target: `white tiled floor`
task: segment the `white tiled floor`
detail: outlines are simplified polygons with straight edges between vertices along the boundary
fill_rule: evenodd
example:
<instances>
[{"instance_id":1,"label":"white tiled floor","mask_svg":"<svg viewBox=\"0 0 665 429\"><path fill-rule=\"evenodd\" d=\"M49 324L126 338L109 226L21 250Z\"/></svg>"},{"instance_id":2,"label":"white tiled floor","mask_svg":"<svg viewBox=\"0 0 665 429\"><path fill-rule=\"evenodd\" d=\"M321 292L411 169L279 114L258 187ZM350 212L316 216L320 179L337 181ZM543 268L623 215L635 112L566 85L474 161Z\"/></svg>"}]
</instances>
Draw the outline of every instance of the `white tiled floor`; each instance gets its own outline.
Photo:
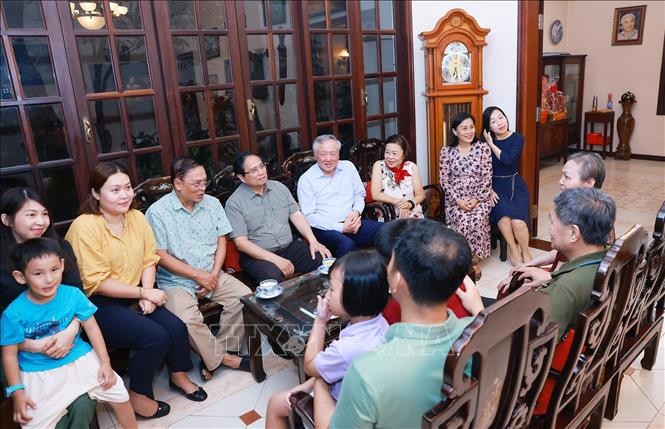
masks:
<instances>
[{"instance_id":1,"label":"white tiled floor","mask_svg":"<svg viewBox=\"0 0 665 429\"><path fill-rule=\"evenodd\" d=\"M294 364L273 354L268 346L264 343L264 366L268 377L263 383L256 383L249 373L224 369L219 370L211 381L203 384L210 397L203 403L191 402L168 388L166 371L162 370L156 380L155 397L171 404L171 414L157 420L139 420L139 428L208 428L263 428L268 399L274 393L295 386L298 380ZM632 364L633 372L623 380L618 413L613 421L605 420L603 427L618 429L652 429L656 428L665 429L665 338L661 338L657 359L652 371L643 370L639 363L641 356ZM482 277L478 284L481 292L485 296L496 297L495 285L506 275L510 267L507 263L500 262L496 248L491 257L482 264ZM98 405L100 429L116 428L117 422L104 405ZM258 419L247 426L239 417L253 410L258 414ZM196 370L190 375L197 384L201 382ZM534 258L543 252L533 248ZM199 359L193 356L194 363Z\"/></svg>"}]
</instances>

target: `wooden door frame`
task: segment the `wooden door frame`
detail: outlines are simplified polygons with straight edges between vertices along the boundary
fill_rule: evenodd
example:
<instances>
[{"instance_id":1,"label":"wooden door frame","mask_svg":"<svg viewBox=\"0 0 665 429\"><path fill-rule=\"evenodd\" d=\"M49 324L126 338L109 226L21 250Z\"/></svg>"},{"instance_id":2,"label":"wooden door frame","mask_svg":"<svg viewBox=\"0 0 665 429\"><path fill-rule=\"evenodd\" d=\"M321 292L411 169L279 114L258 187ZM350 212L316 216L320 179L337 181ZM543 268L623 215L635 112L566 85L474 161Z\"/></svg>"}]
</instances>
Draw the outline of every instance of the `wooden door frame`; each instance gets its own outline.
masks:
<instances>
[{"instance_id":1,"label":"wooden door frame","mask_svg":"<svg viewBox=\"0 0 665 429\"><path fill-rule=\"evenodd\" d=\"M526 143L524 147L520 164L520 171L527 185L532 203L530 209L532 224L532 237L530 241L530 246L544 250L550 250L550 242L535 238L538 218L539 178L539 165L537 145L537 110L540 105L540 81L539 77L542 73L542 60L543 30L539 28L539 17L543 12L543 0L537 1L518 1L518 57L517 80L517 128L523 133Z\"/></svg>"}]
</instances>

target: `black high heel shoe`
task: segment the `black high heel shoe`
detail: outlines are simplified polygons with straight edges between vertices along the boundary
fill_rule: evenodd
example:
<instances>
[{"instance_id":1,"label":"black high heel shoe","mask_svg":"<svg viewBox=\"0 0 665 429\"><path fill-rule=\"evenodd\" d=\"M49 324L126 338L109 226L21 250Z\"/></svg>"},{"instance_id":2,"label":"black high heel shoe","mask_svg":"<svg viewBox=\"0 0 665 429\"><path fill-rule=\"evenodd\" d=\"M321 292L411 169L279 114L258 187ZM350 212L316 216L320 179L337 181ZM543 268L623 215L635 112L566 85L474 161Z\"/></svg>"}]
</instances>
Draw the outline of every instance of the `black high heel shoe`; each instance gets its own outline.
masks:
<instances>
[{"instance_id":1,"label":"black high heel shoe","mask_svg":"<svg viewBox=\"0 0 665 429\"><path fill-rule=\"evenodd\" d=\"M167 403L162 401L156 400L158 406L156 412L151 416L143 416L137 413L134 413L138 416L144 419L154 419L163 417L169 414L170 412L170 405Z\"/></svg>"},{"instance_id":2,"label":"black high heel shoe","mask_svg":"<svg viewBox=\"0 0 665 429\"><path fill-rule=\"evenodd\" d=\"M208 396L204 389L197 385L197 390L191 393L187 393L181 388L175 384L169 379L169 386L170 388L183 394L189 400L197 402L201 402L206 400Z\"/></svg>"}]
</instances>

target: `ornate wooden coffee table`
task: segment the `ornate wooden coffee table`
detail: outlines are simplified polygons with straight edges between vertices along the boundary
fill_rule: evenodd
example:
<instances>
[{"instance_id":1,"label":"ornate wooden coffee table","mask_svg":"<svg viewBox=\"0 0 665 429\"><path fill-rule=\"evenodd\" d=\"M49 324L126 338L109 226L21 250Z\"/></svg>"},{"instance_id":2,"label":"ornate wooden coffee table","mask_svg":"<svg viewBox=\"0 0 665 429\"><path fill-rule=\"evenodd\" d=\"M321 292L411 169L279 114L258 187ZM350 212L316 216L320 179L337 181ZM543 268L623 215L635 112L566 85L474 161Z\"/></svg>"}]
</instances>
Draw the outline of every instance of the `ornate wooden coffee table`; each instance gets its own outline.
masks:
<instances>
[{"instance_id":1,"label":"ornate wooden coffee table","mask_svg":"<svg viewBox=\"0 0 665 429\"><path fill-rule=\"evenodd\" d=\"M305 381L307 377L304 372L304 353L313 322L317 301L317 295L324 295L328 288L328 279L315 271L281 283L284 293L278 297L271 299L261 299L252 294L242 297L241 301L244 305L243 314L249 351L251 372L257 382L262 382L266 377L263 367L260 332L264 334L272 344L280 347L284 353L283 357L292 358L296 364L300 381ZM340 330L348 321L338 319L329 321L326 339L326 344L338 337Z\"/></svg>"}]
</instances>

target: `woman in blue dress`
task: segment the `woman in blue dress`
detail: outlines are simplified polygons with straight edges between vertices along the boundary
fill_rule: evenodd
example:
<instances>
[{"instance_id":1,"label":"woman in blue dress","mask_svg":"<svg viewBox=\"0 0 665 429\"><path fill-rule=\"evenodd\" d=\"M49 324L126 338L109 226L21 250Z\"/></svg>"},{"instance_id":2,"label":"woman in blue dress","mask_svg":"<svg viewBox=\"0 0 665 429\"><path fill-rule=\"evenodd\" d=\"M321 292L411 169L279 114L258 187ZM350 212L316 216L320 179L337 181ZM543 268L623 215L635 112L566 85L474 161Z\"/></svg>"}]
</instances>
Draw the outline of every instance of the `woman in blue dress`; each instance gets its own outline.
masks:
<instances>
[{"instance_id":1,"label":"woman in blue dress","mask_svg":"<svg viewBox=\"0 0 665 429\"><path fill-rule=\"evenodd\" d=\"M492 182L494 206L490 214L490 221L497 224L507 243L509 258L512 264L516 265L529 262L533 259L529 249L529 193L523 178L518 174L520 160L524 139L521 134L509 130L509 123L503 111L494 105L485 109L483 115L483 134L492 154L493 177Z\"/></svg>"}]
</instances>

